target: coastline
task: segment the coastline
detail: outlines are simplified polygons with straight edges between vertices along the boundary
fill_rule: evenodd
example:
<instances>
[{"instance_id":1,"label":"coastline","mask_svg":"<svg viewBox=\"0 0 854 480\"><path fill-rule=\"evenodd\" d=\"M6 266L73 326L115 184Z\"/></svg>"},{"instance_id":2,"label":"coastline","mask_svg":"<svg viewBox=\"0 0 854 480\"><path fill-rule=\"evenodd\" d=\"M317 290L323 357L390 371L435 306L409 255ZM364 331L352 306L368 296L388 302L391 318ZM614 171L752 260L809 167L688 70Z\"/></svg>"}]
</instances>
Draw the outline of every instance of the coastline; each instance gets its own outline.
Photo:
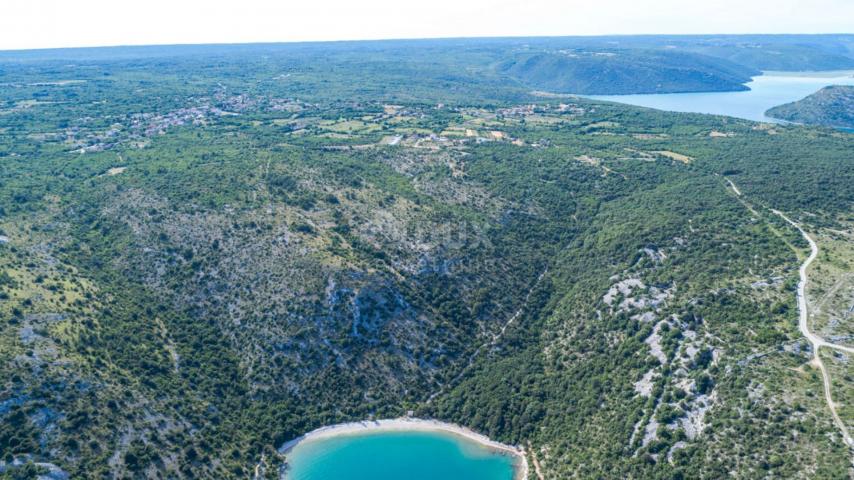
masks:
<instances>
[{"instance_id":1,"label":"coastline","mask_svg":"<svg viewBox=\"0 0 854 480\"><path fill-rule=\"evenodd\" d=\"M345 423L321 427L289 441L283 444L278 450L280 454L285 455L301 443L334 437L379 432L437 432L449 434L473 441L491 450L514 457L514 480L524 480L528 478L529 469L526 452L523 448L506 445L490 439L486 436L462 426L433 420L402 417L404 418L375 420Z\"/></svg>"}]
</instances>

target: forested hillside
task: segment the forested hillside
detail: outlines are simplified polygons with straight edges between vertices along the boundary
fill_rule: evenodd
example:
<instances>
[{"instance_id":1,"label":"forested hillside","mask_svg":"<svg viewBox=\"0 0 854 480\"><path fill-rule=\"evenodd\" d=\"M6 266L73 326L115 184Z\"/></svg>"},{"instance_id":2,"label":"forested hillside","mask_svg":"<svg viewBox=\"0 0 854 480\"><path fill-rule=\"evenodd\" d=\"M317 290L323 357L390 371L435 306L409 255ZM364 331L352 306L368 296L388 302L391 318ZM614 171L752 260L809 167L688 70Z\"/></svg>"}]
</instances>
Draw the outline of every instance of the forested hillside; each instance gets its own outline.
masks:
<instances>
[{"instance_id":1,"label":"forested hillside","mask_svg":"<svg viewBox=\"0 0 854 480\"><path fill-rule=\"evenodd\" d=\"M506 73L532 88L545 91L584 94L618 94L717 91L735 91L748 89L743 84L749 82L752 75L759 75L758 71L722 60L691 53L641 50L607 49L599 51L579 50L566 50L520 54L500 65L498 70Z\"/></svg>"},{"instance_id":2,"label":"forested hillside","mask_svg":"<svg viewBox=\"0 0 854 480\"><path fill-rule=\"evenodd\" d=\"M798 101L772 108L767 113L768 117L777 118L796 123L854 129L854 86L842 86L838 85L826 87L817 92Z\"/></svg>"},{"instance_id":3,"label":"forested hillside","mask_svg":"<svg viewBox=\"0 0 854 480\"><path fill-rule=\"evenodd\" d=\"M852 136L841 132L688 114L674 114L577 99L536 95L494 67L511 40L276 46L165 47L0 54L0 402L0 478L29 478L48 471L76 478L276 478L281 461L276 449L284 442L328 423L412 414L457 422L505 442L523 445L549 478L844 478L851 475L850 452L828 414L819 373L810 363L809 343L798 334L795 288L806 242L768 208L780 209L809 228L842 231L853 221Z\"/></svg>"}]
</instances>

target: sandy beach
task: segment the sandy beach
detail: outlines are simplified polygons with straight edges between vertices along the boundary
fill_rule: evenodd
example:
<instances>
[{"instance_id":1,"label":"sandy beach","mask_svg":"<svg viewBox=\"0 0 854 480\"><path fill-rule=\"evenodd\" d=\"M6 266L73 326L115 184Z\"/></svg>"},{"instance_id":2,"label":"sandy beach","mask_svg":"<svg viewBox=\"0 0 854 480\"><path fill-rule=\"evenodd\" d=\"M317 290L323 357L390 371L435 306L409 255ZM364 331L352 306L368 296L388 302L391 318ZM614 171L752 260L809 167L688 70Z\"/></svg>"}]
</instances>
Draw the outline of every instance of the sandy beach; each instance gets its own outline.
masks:
<instances>
[{"instance_id":1,"label":"sandy beach","mask_svg":"<svg viewBox=\"0 0 854 480\"><path fill-rule=\"evenodd\" d=\"M406 432L418 431L423 432L442 432L462 437L473 441L490 449L516 457L514 479L519 480L528 479L528 463L524 449L503 444L492 440L486 436L461 426L433 420L409 418L398 418L346 423L321 427L283 444L279 449L279 453L286 454L299 444L304 442L347 435L354 435L372 432L391 432L395 431Z\"/></svg>"}]
</instances>

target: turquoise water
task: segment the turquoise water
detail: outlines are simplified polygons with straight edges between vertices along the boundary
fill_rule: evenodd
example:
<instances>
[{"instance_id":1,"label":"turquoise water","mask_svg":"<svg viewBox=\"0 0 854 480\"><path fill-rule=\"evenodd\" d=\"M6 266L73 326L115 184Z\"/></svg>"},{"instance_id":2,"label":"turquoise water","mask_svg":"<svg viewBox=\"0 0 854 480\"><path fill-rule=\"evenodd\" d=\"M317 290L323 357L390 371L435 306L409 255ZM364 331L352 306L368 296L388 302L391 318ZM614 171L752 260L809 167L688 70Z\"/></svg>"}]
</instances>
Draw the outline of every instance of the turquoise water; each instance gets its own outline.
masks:
<instances>
[{"instance_id":1,"label":"turquoise water","mask_svg":"<svg viewBox=\"0 0 854 480\"><path fill-rule=\"evenodd\" d=\"M449 434L428 432L374 432L307 441L299 444L287 454L288 466L285 480L512 480L514 460L511 456L498 453L469 440Z\"/></svg>"},{"instance_id":2,"label":"turquoise water","mask_svg":"<svg viewBox=\"0 0 854 480\"><path fill-rule=\"evenodd\" d=\"M854 72L769 72L754 78L746 85L752 90L739 92L721 92L666 94L590 96L589 98L599 99L670 111L702 113L724 115L757 121L777 122L765 116L765 112L772 107L802 99L828 85L854 85Z\"/></svg>"}]
</instances>

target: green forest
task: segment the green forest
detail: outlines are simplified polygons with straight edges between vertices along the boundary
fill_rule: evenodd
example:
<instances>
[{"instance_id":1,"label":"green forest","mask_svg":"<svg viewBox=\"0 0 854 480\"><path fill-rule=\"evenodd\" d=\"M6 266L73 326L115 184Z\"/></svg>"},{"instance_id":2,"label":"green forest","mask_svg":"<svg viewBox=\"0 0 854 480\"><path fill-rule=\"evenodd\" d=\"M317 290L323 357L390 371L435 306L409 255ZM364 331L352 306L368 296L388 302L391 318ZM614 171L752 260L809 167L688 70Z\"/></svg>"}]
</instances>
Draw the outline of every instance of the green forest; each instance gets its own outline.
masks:
<instances>
[{"instance_id":1,"label":"green forest","mask_svg":"<svg viewBox=\"0 0 854 480\"><path fill-rule=\"evenodd\" d=\"M853 135L828 128L762 124L725 117L670 113L539 92L530 71L509 65L507 39L465 43L459 52L443 43L316 44L92 50L0 54L0 459L0 478L32 478L54 471L80 478L277 478L281 444L317 427L347 421L412 415L459 423L508 444L524 446L548 478L849 478L852 456L827 412L820 373L810 366L810 344L798 333L797 268L809 249L801 235L769 210L781 210L810 230L849 228L854 218ZM771 60L685 38L692 53L665 61L701 62L732 87ZM794 41L778 48L800 51L805 62L848 63L850 55L829 56L820 45ZM656 46L639 44L626 69L646 68ZM532 44L545 51L570 40L551 39ZM529 67L561 69L545 55ZM599 48L577 40L573 49Z\"/></svg>"}]
</instances>

